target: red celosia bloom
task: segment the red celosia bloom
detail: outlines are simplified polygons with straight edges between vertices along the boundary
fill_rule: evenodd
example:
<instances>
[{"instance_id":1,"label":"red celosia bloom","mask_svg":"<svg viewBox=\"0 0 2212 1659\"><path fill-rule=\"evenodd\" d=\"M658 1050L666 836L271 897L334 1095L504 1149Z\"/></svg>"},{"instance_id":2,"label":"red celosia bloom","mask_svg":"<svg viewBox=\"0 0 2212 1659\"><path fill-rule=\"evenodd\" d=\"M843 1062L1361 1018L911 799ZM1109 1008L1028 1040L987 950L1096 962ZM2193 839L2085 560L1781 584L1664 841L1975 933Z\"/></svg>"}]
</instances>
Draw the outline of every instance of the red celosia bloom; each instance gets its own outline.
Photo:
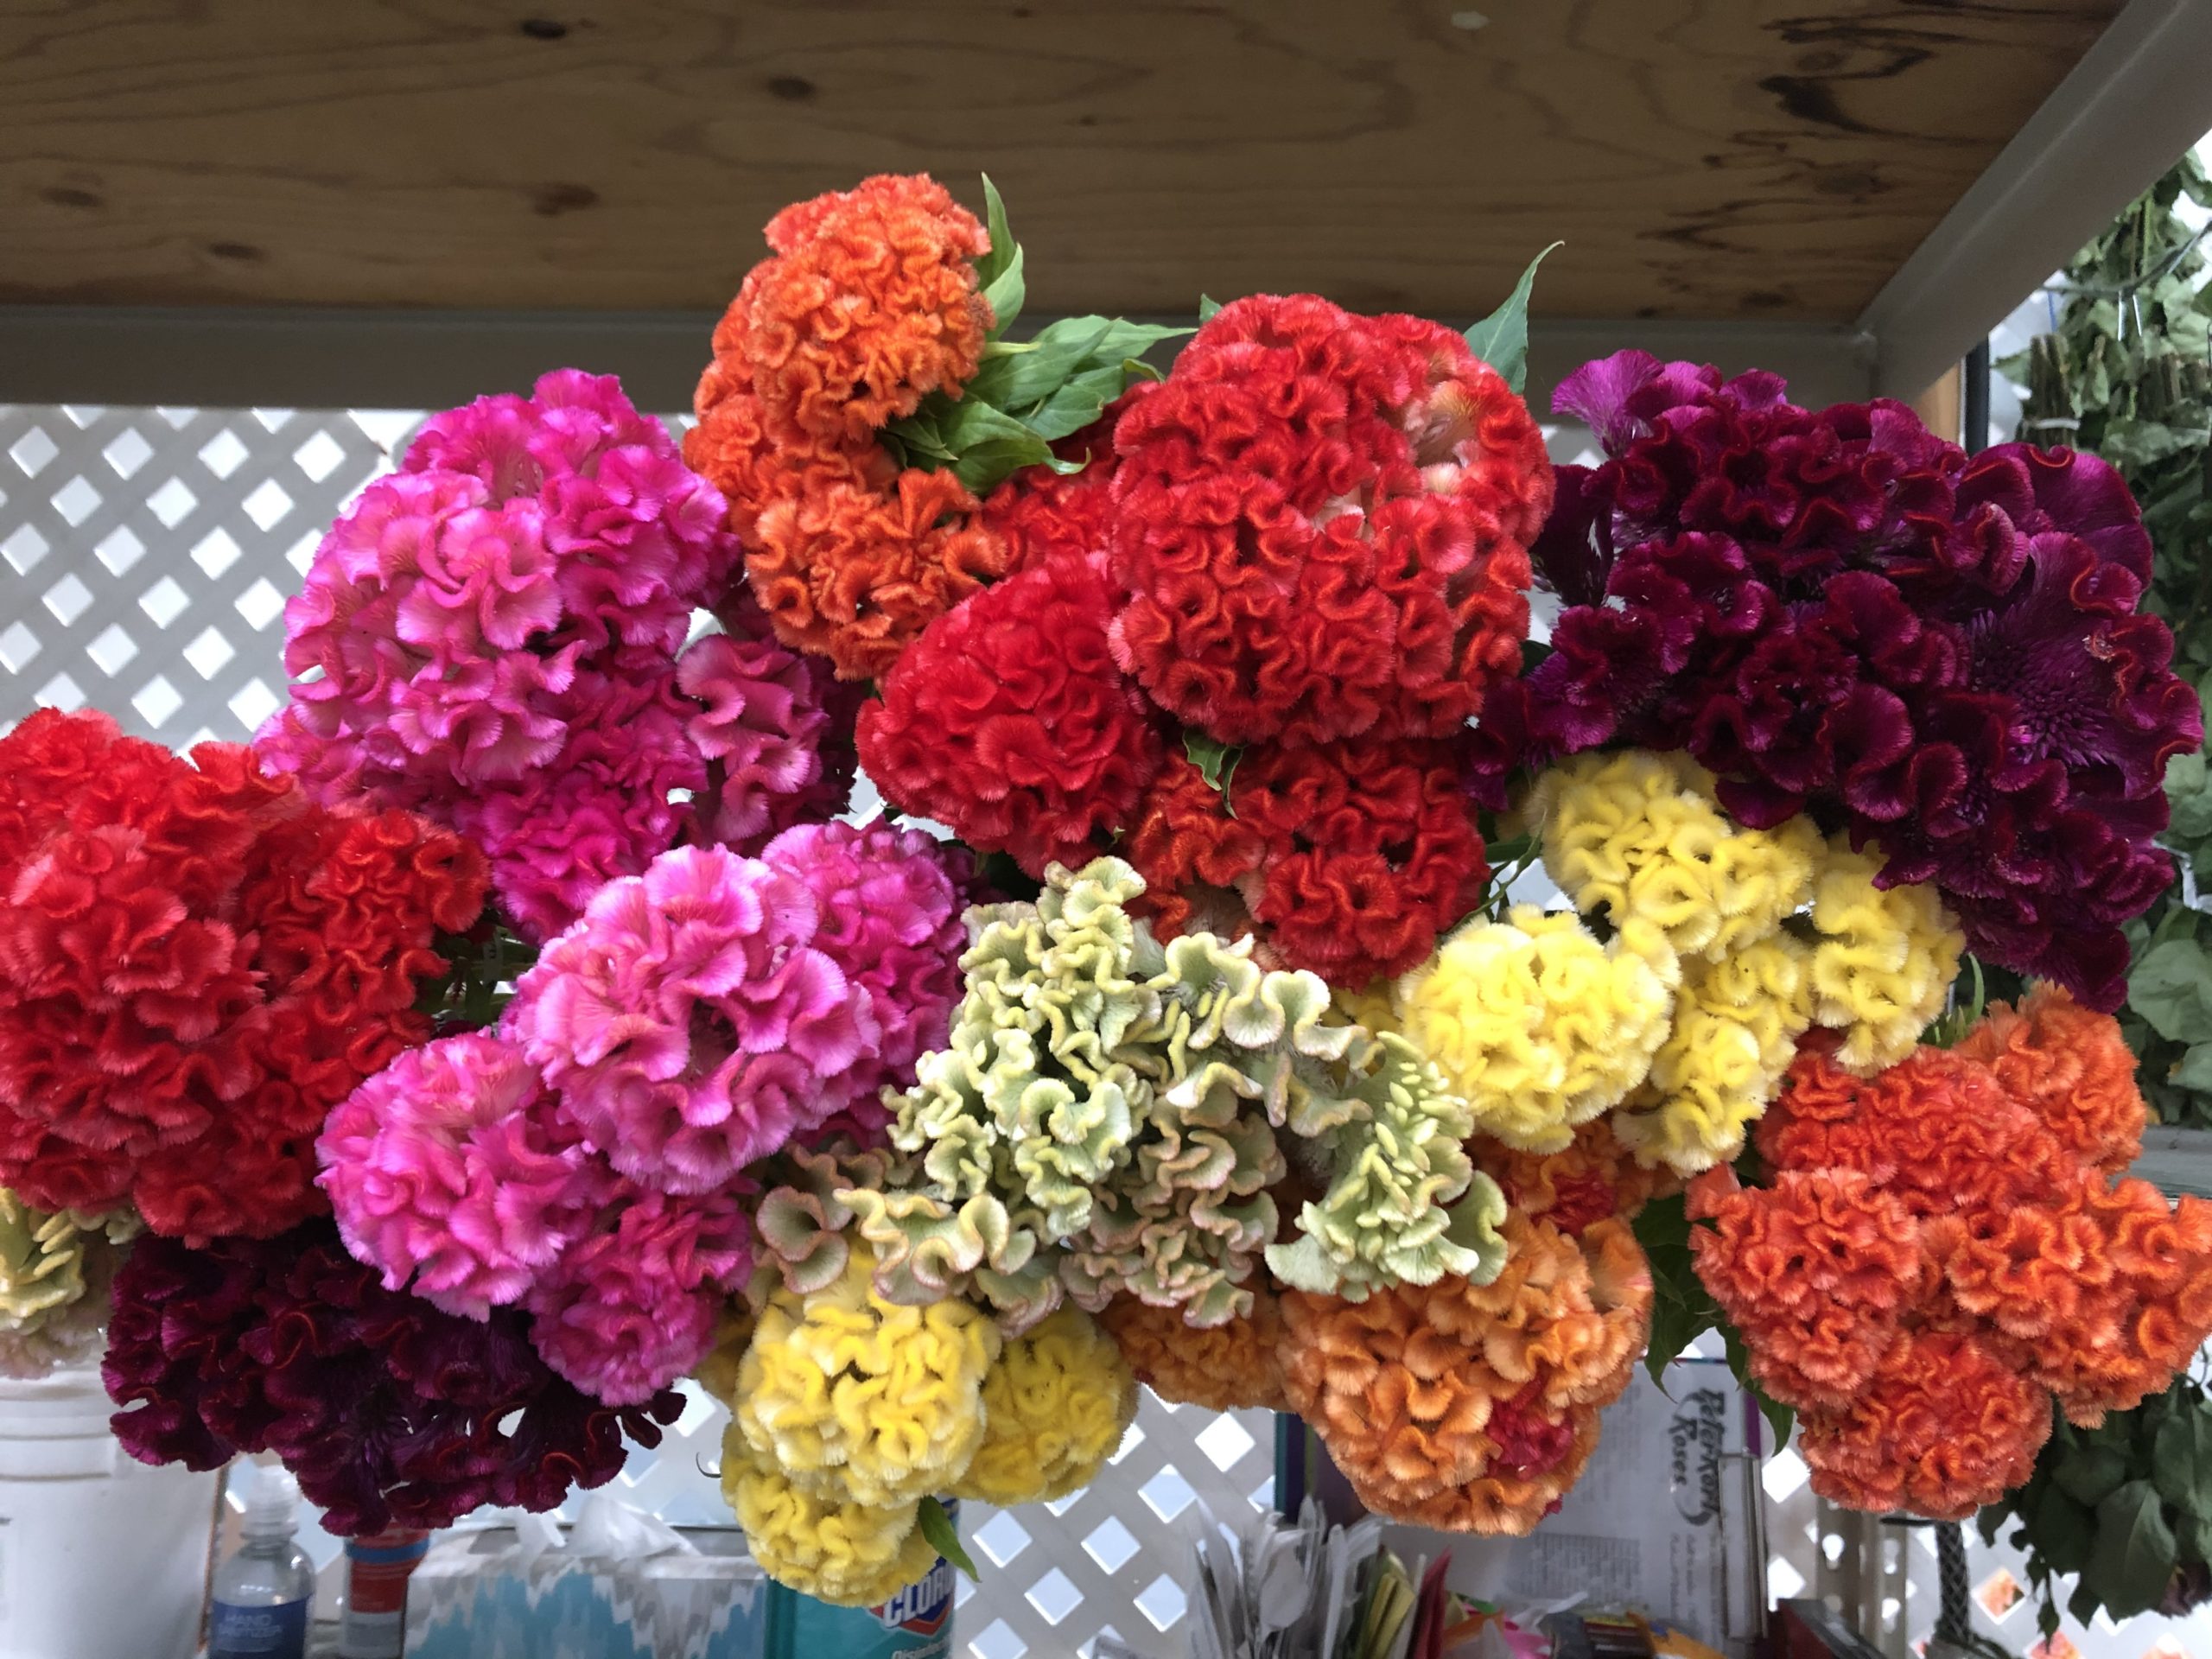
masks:
<instances>
[{"instance_id":1,"label":"red celosia bloom","mask_svg":"<svg viewBox=\"0 0 2212 1659\"><path fill-rule=\"evenodd\" d=\"M1232 891L1262 863L1268 845L1253 826L1225 811L1221 793L1184 754L1171 751L1135 810L1128 833L1118 850L1147 880L1147 888L1136 903L1161 938L1171 937L1192 925L1196 912L1213 913L1227 904L1242 910L1243 900Z\"/></svg>"},{"instance_id":2,"label":"red celosia bloom","mask_svg":"<svg viewBox=\"0 0 2212 1659\"><path fill-rule=\"evenodd\" d=\"M438 1529L484 1503L553 1509L575 1488L602 1485L623 1466L625 1433L650 1448L682 1410L682 1397L668 1389L627 1410L603 1405L554 1375L531 1349L525 1319L503 1308L480 1322L444 1313L409 1294L383 1289L375 1270L349 1259L325 1220L266 1241L226 1239L198 1249L166 1238L141 1239L117 1276L104 1382L119 1409L111 1426L127 1451L143 1461L215 1469L241 1452L276 1452L340 1535L371 1534L394 1524Z\"/></svg>"},{"instance_id":3,"label":"red celosia bloom","mask_svg":"<svg viewBox=\"0 0 2212 1659\"><path fill-rule=\"evenodd\" d=\"M1679 1179L1664 1166L1647 1168L1618 1143L1607 1116L1599 1116L1575 1128L1573 1143L1562 1151L1545 1155L1526 1152L1481 1136L1469 1144L1469 1151L1477 1166L1494 1178L1514 1211L1547 1221L1568 1236L1579 1236L1597 1222L1611 1217L1631 1222L1650 1199L1679 1188Z\"/></svg>"},{"instance_id":4,"label":"red celosia bloom","mask_svg":"<svg viewBox=\"0 0 2212 1659\"><path fill-rule=\"evenodd\" d=\"M1334 984L1356 988L1407 971L1429 957L1437 939L1475 908L1488 877L1484 845L1447 744L1403 737L1391 741L1346 741L1309 749L1268 746L1245 754L1232 780L1237 815L1268 842L1262 869L1242 885L1250 909L1285 963L1316 971Z\"/></svg>"},{"instance_id":5,"label":"red celosia bloom","mask_svg":"<svg viewBox=\"0 0 2212 1659\"><path fill-rule=\"evenodd\" d=\"M2006 1091L2035 1110L2062 1142L2091 1166L2115 1174L2136 1160L2148 1113L2136 1084L2136 1060L2112 1018L2083 1008L2059 986L2037 985L2023 1001L2017 1013L2002 1001L1993 1005L1987 1017L1955 1051L1989 1067Z\"/></svg>"},{"instance_id":6,"label":"red celosia bloom","mask_svg":"<svg viewBox=\"0 0 2212 1659\"><path fill-rule=\"evenodd\" d=\"M1877 1513L1900 1510L1940 1520L1961 1520L2027 1478L2052 1427L2045 1393L1969 1336L1930 1332L1897 1338L1871 1381L1838 1409L1806 1417L1798 1445L1811 1471L1813 1489L1831 1502Z\"/></svg>"},{"instance_id":7,"label":"red celosia bloom","mask_svg":"<svg viewBox=\"0 0 2212 1659\"><path fill-rule=\"evenodd\" d=\"M0 769L16 802L7 905L0 907L0 1181L41 1208L102 1209L133 1201L155 1230L192 1237L278 1231L323 1207L314 1185L313 1139L328 1109L401 1048L429 1036L428 1020L413 1010L419 983L445 969L433 941L474 923L484 898L483 860L463 842L403 812L343 819L309 805L289 783L264 779L240 746L201 745L192 765L153 745L124 739L105 715L37 716L0 743ZM65 799L38 800L49 779L74 778Z\"/></svg>"},{"instance_id":8,"label":"red celosia bloom","mask_svg":"<svg viewBox=\"0 0 2212 1659\"><path fill-rule=\"evenodd\" d=\"M1150 886L1141 904L1163 936L1192 925L1254 931L1270 963L1316 971L1334 984L1357 988L1408 970L1433 952L1437 938L1475 908L1489 875L1483 842L1452 750L1441 741L1400 737L1393 741L1348 740L1318 747L1261 744L1244 752L1230 780L1235 814L1190 763L1173 756L1140 804L1123 851Z\"/></svg>"},{"instance_id":9,"label":"red celosia bloom","mask_svg":"<svg viewBox=\"0 0 2212 1659\"><path fill-rule=\"evenodd\" d=\"M1160 740L1144 700L1116 669L1106 647L1106 620L1112 601L1101 557L1055 558L975 596L930 626L884 683L882 701L863 708L858 730L861 763L887 799L906 812L938 820L979 850L1007 852L1033 875L1055 861L1077 867L1103 849L1108 836L1126 823L1161 758Z\"/></svg>"},{"instance_id":10,"label":"red celosia bloom","mask_svg":"<svg viewBox=\"0 0 2212 1659\"><path fill-rule=\"evenodd\" d=\"M1158 382L1141 379L1104 411L1097 421L1051 446L1060 461L1084 463L1082 471L1065 474L1042 465L1021 468L999 485L983 504L982 524L1006 542L1009 570L1029 568L1058 554L1087 555L1109 550L1114 509L1110 485L1120 463L1113 436L1124 413L1157 389Z\"/></svg>"},{"instance_id":11,"label":"red celosia bloom","mask_svg":"<svg viewBox=\"0 0 2212 1659\"><path fill-rule=\"evenodd\" d=\"M1319 741L1359 734L1446 736L1478 712L1489 687L1516 674L1527 622L1528 545L1551 501L1551 473L1539 430L1524 406L1451 330L1408 316L1356 317L1313 296L1247 297L1220 309L1179 356L1166 383L1130 410L1115 434L1122 461L1114 484L1116 575L1132 596L1114 625L1116 655L1171 715L1227 742Z\"/></svg>"}]
</instances>

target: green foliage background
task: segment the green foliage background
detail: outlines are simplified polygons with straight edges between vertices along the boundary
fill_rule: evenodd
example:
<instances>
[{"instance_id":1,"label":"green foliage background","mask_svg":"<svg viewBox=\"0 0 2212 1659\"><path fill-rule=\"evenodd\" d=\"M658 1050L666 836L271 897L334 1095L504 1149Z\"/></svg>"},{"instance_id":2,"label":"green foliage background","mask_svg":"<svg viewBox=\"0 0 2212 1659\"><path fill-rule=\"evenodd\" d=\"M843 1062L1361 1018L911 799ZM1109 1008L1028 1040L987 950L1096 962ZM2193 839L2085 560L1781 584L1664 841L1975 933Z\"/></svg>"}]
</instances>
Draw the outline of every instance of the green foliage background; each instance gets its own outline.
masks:
<instances>
[{"instance_id":1,"label":"green foliage background","mask_svg":"<svg viewBox=\"0 0 2212 1659\"><path fill-rule=\"evenodd\" d=\"M2212 209L2212 181L2194 156L2186 156L2065 269L2055 328L2000 366L2029 387L2019 436L2045 445L2066 444L2101 455L2121 471L2141 505L2157 553L2146 607L2168 620L2176 633L2176 668L2204 694L2212 689L2212 285L2204 284L2208 245L2174 210L2183 198ZM2164 1121L2212 1128L2212 918L2185 904L2181 883L2129 929L2136 956L2122 1027L2141 1059L2145 1093ZM2174 817L2165 841L2197 888L2212 887L2212 771L2201 753L2176 758L2165 779Z\"/></svg>"}]
</instances>

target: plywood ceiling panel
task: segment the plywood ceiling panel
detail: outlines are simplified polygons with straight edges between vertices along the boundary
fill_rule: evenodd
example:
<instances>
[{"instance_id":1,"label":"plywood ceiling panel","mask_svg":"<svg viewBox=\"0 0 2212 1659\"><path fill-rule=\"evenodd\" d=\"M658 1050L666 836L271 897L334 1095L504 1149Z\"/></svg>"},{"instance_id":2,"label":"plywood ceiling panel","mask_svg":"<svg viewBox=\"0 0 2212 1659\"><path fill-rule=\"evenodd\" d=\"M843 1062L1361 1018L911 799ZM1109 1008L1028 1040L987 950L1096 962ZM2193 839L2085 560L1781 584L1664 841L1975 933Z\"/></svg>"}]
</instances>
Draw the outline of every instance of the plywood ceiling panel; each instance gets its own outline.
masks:
<instances>
[{"instance_id":1,"label":"plywood ceiling panel","mask_svg":"<svg viewBox=\"0 0 2212 1659\"><path fill-rule=\"evenodd\" d=\"M1549 315L1851 320L2118 11L2120 0L1835 1L1821 11L1754 0L1256 0L1208 4L854 0L7 0L0 28L0 302L627 309L716 308L761 251L758 227L779 205L877 170L931 169L972 203L987 169L1009 198L1039 309L1186 313L1198 294L1311 288L1357 307L1464 315L1488 308L1535 249L1561 237L1538 301Z\"/></svg>"}]
</instances>

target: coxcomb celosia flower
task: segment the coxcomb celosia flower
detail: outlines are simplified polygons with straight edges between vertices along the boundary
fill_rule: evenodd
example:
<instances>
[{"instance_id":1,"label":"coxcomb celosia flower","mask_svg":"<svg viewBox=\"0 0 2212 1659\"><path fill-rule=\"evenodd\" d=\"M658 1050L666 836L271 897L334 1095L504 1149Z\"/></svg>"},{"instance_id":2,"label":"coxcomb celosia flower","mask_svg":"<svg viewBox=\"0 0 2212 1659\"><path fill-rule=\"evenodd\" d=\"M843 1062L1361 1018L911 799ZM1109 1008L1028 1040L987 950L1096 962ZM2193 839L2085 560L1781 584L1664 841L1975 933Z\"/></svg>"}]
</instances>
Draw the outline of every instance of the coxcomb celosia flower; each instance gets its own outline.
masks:
<instances>
[{"instance_id":1,"label":"coxcomb celosia flower","mask_svg":"<svg viewBox=\"0 0 2212 1659\"><path fill-rule=\"evenodd\" d=\"M1479 711L1490 684L1514 676L1527 624L1528 545L1551 501L1550 469L1538 428L1520 401L1452 330L1408 316L1357 317L1314 296L1250 296L1220 308L1180 353L1166 382L1129 410L1116 429L1115 574L1131 597L1115 621L1116 653L1156 702L1183 722L1232 744L1273 738L1309 743L1363 734L1447 736Z\"/></svg>"}]
</instances>

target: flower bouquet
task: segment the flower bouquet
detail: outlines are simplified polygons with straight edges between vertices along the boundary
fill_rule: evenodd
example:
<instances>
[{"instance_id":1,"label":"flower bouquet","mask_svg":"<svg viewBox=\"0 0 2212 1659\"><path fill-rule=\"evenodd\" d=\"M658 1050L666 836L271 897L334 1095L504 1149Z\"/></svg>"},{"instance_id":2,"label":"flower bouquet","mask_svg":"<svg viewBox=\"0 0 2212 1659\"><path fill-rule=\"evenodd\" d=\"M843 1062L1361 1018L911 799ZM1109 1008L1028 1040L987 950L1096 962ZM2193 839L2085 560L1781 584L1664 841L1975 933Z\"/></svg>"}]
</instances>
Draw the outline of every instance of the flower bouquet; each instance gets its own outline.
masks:
<instances>
[{"instance_id":1,"label":"flower bouquet","mask_svg":"<svg viewBox=\"0 0 2212 1659\"><path fill-rule=\"evenodd\" d=\"M607 380L569 370L433 418L326 536L285 618L290 696L252 743L168 754L93 715L37 714L0 745L0 1357L27 1368L98 1350L129 1450L199 1467L273 1450L342 1532L442 1524L484 1503L550 1507L655 1440L688 1376L731 1407L721 1485L766 1570L826 1599L877 1604L923 1573L950 1535L938 1499L1050 1500L1085 1484L1121 1443L1142 1382L1168 1400L1298 1412L1375 1510L1440 1528L1524 1533L1574 1484L1638 1358L1663 1365L1707 1322L1773 1408L1798 1410L1816 1488L1846 1503L1955 1516L2024 1481L2056 1414L2083 1426L2162 1389L2212 1329L2212 1207L2126 1179L2145 1114L2114 1024L2130 919L2168 883L2162 771L2202 734L2163 624L2139 612L2150 550L2128 493L2101 461L2012 445L1968 457L1891 402L1807 412L1775 380L1619 353L1560 388L1605 459L1556 468L1518 389L1527 290L1472 334L1297 296L1238 299L1185 331L1078 316L1014 340L1024 264L995 192L981 220L925 177L883 177L785 209L718 328L681 448ZM2015 1006L1955 995L1967 956L2036 981ZM857 766L886 805L850 810Z\"/></svg>"}]
</instances>

